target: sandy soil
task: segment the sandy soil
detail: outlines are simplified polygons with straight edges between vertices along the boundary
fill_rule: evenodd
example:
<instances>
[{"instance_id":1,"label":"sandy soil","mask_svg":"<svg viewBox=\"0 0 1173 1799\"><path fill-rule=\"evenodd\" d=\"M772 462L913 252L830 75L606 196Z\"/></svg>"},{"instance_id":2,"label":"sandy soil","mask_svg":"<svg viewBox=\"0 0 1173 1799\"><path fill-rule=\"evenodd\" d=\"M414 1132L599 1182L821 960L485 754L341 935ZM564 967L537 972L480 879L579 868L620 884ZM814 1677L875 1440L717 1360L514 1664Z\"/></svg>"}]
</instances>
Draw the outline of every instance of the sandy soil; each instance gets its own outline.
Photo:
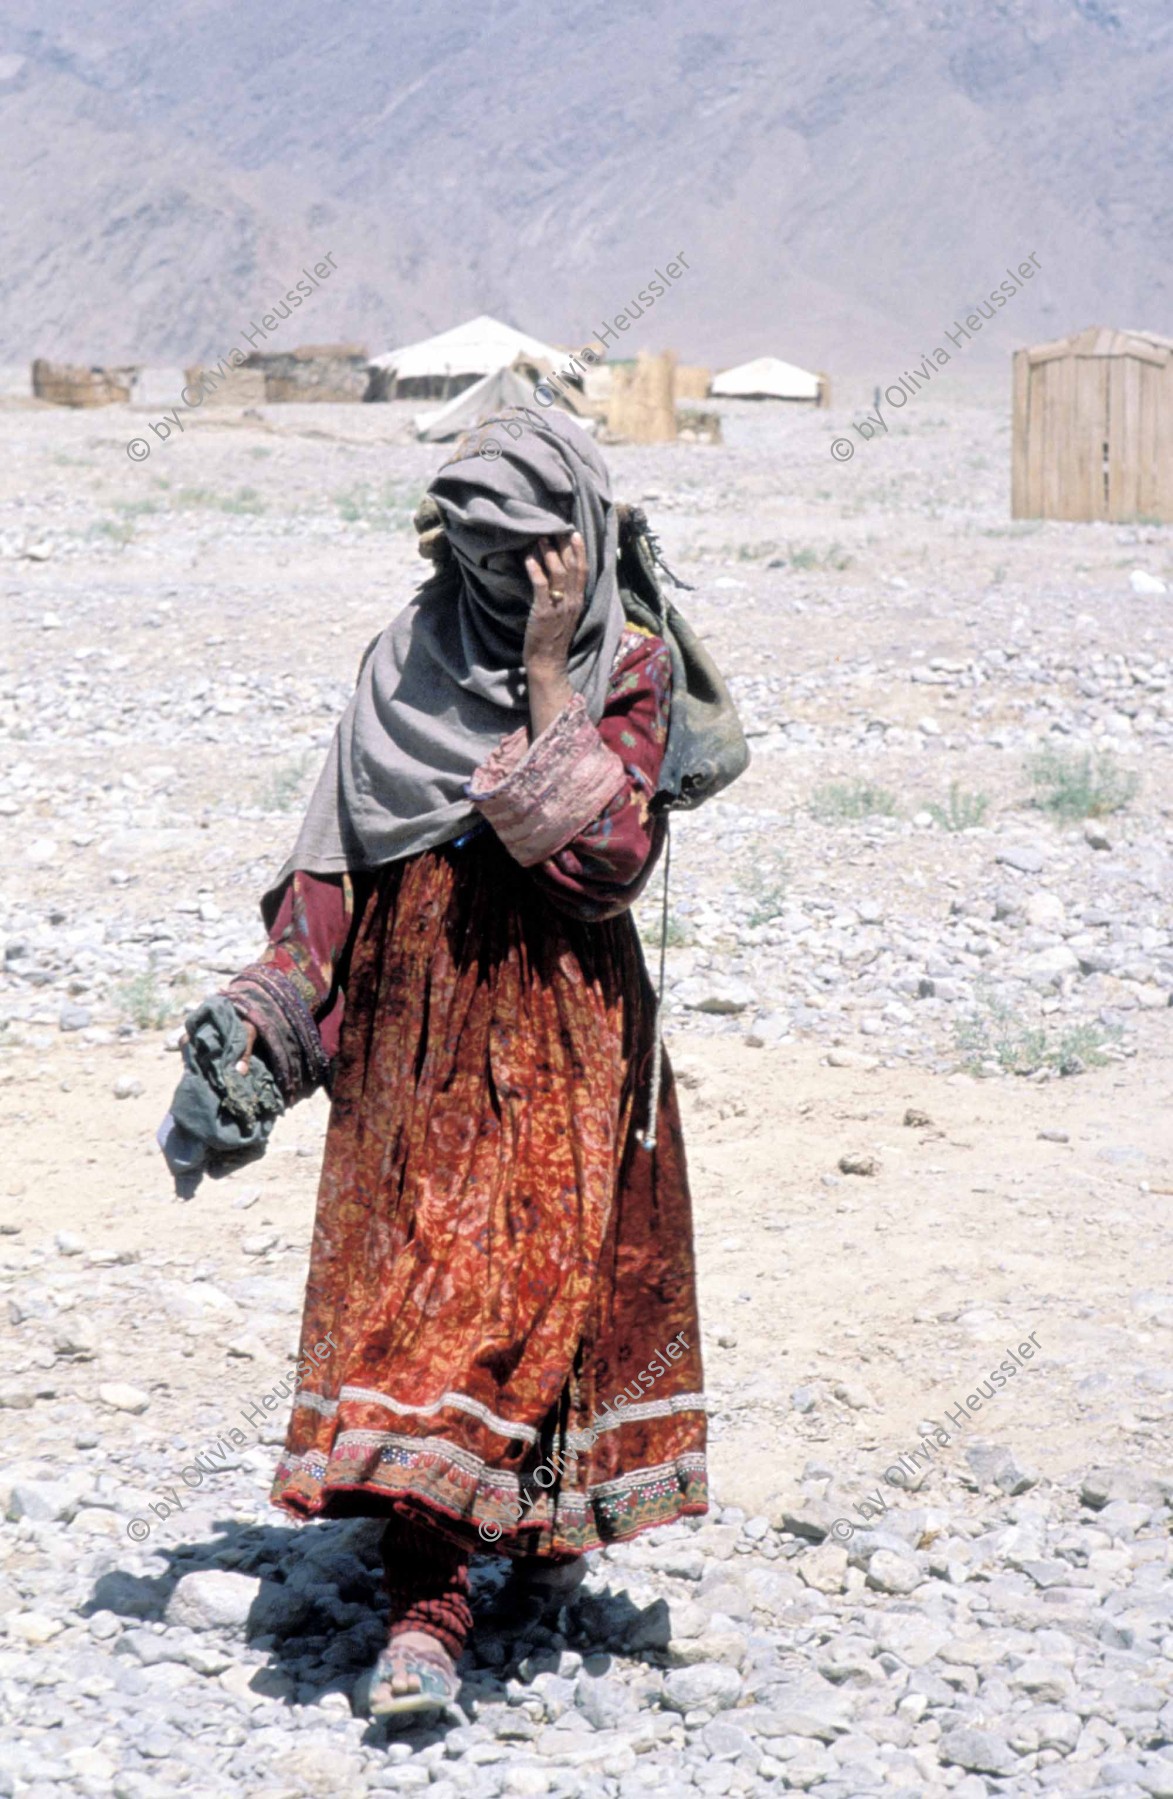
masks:
<instances>
[{"instance_id":1,"label":"sandy soil","mask_svg":"<svg viewBox=\"0 0 1173 1799\"><path fill-rule=\"evenodd\" d=\"M678 1039L671 1047L679 1071L694 1190L708 1389L714 1401L713 1477L720 1498L755 1512L812 1461L876 1476L918 1438L917 1424L955 1410L1002 1355L1035 1332L1040 1354L968 1430L945 1427L954 1440L942 1463L964 1468L963 1447L978 1438L1004 1443L1053 1477L1093 1462L1142 1459L1166 1466L1169 1396L1145 1388L1143 1374L1167 1368L1173 1297L1167 1290L1173 1135L1168 1055L1042 1088L922 1072L828 1068L811 1046L753 1050L739 1041ZM0 1121L8 1147L0 1225L20 1231L12 1247L42 1243L56 1230L76 1231L89 1247L137 1255L162 1274L196 1267L213 1248L221 1266L237 1276L305 1262L326 1108L318 1097L280 1125L267 1159L176 1203L153 1145L153 1131L173 1087L177 1058L154 1042L112 1048L82 1067L71 1053L8 1070ZM191 1340L163 1327L102 1343L95 1377L124 1380L163 1379L176 1408L236 1389L242 1404L257 1385L257 1369L224 1353L214 1326L193 1362ZM876 1176L842 1175L838 1158L859 1151L879 1159ZM110 1089L116 1075L138 1076L143 1094L115 1102ZM808 1385L819 1395L811 1413L795 1412L790 1395ZM275 1246L258 1258L239 1247L268 1234ZM910 1107L932 1124L905 1125Z\"/></svg>"},{"instance_id":2,"label":"sandy soil","mask_svg":"<svg viewBox=\"0 0 1173 1799\"><path fill-rule=\"evenodd\" d=\"M283 851L363 645L420 570L407 517L437 453L408 439L407 408L286 408L192 419L181 441L155 442L141 415L13 408L0 414L5 602L11 628L3 666L11 753L20 759L5 812L7 941L55 921L164 954L163 998L172 1020L256 944L255 895ZM1138 1371L1160 1359L1173 1304L1136 1299L1167 1267L1169 1013L1142 1011L1129 1022L1142 1053L1063 1083L980 1082L956 1073L939 1031L908 1066L827 1067L827 1040L885 1054L887 1042L856 1038L849 1011L823 1043L797 1033L770 1047L749 1047L745 1020L676 1009L670 1040L681 1074L692 1160L718 1490L757 1504L810 1456L882 1455L964 1393L1003 1344L1037 1332L1043 1354L987 1421L995 1436L1056 1467L1116 1447L1150 1451L1160 1402L1134 1388ZM799 806L814 784L860 767L859 721L880 712L892 734L882 778L901 793L963 771L1017 824L1016 764L989 736L1053 703L1052 669L1113 644L1161 646L1161 602L1130 593L1122 568L1169 569L1168 530L1014 525L1005 518L1007 423L995 399L943 413L935 401L841 467L827 453L848 416L730 408L725 445L611 450L617 491L642 497L695 595L687 602L743 695L757 753L729 808L684 821L677 877L686 894L725 880L730 849L760 863L765 841L791 858L793 882L841 907L875 891L935 916L978 878L969 837L817 830ZM10 957L6 987L27 1003L0 1066L6 1144L0 1205L22 1248L64 1227L121 1250L195 1257L271 1226L293 1257L305 1254L325 1109L319 1099L283 1124L268 1160L180 1205L170 1195L152 1135L177 1073L162 1032L134 1032L105 989L67 983L94 1012L91 1028L67 1034ZM1004 634L1026 646L1038 669L980 695L912 684L908 667L967 654ZM1168 748L1157 735L1132 836L1166 845ZM874 1177L839 1173L839 1156L860 1149L879 1157ZM711 967L738 966L739 946L717 932ZM202 941L186 942L196 897L209 916ZM815 1410L794 1411L792 1389L815 1383ZM154 443L142 466L126 457L132 433ZM113 1100L117 1076L137 1076L142 1095ZM781 737L779 721L810 721L814 736ZM1167 924L1167 901L1148 894L1146 919ZM1100 878L1090 850L1068 880ZM944 728L918 733L929 696ZM842 1385L866 1389L862 1406L834 1397ZM235 1209L239 1188L260 1194L246 1212ZM933 1124L905 1125L910 1106ZM764 836L744 835L756 810Z\"/></svg>"}]
</instances>

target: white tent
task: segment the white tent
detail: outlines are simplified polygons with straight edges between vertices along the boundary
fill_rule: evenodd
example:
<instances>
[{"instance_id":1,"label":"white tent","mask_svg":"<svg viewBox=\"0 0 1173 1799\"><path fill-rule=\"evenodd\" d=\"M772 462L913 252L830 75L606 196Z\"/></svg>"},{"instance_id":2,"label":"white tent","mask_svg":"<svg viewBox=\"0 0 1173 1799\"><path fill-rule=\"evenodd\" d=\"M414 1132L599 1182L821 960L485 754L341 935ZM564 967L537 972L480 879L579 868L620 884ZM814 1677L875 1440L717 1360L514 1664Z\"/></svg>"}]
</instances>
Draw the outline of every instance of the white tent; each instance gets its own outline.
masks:
<instances>
[{"instance_id":1,"label":"white tent","mask_svg":"<svg viewBox=\"0 0 1173 1799\"><path fill-rule=\"evenodd\" d=\"M519 355L538 358L557 366L566 359L564 353L487 315L480 316L438 335L373 358L372 368L394 374L398 381L424 380L447 377L480 377L511 365Z\"/></svg>"},{"instance_id":2,"label":"white tent","mask_svg":"<svg viewBox=\"0 0 1173 1799\"><path fill-rule=\"evenodd\" d=\"M766 398L793 400L818 401L820 393L820 379L818 375L773 357L763 357L723 372L714 378L710 386L711 397Z\"/></svg>"},{"instance_id":3,"label":"white tent","mask_svg":"<svg viewBox=\"0 0 1173 1799\"><path fill-rule=\"evenodd\" d=\"M539 418L549 402L549 392L554 393L554 403L577 418L577 422L591 434L595 429L595 420L583 416L584 407L555 389L548 390L546 404L535 398L535 385L544 369L523 358L518 365L494 371L462 391L437 410L415 415L413 422L418 437L424 442L446 442L477 426L482 421L512 406L528 407Z\"/></svg>"}]
</instances>

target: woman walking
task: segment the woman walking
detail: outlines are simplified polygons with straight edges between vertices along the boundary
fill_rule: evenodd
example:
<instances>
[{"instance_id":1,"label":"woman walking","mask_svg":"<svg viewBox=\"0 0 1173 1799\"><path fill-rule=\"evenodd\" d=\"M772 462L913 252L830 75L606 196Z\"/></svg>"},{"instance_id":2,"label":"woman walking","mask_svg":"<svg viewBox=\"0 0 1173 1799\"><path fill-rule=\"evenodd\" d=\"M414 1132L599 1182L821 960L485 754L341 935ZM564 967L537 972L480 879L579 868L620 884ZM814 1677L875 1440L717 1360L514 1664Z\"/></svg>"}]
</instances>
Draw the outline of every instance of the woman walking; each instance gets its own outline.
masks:
<instances>
[{"instance_id":1,"label":"woman walking","mask_svg":"<svg viewBox=\"0 0 1173 1799\"><path fill-rule=\"evenodd\" d=\"M368 650L291 858L262 903L269 945L225 990L289 1103L325 1079L332 1094L299 1350L305 1366L271 1497L298 1517L382 1516L391 1607L388 1644L366 1682L376 1716L446 1705L457 1693L456 1665L470 1628L470 1556L492 1547L537 1589L573 1585L589 1549L706 1509L705 1431L689 1193L671 1068L657 1069L654 1148L644 1142L653 1085L655 1003L630 911L663 847L666 819L653 809L671 713L672 663L664 639L626 620L617 571L617 519L599 451L563 413L527 420L495 461L466 441L433 481L421 521L437 571ZM316 1366L312 1351L328 1337L337 1349Z\"/></svg>"}]
</instances>

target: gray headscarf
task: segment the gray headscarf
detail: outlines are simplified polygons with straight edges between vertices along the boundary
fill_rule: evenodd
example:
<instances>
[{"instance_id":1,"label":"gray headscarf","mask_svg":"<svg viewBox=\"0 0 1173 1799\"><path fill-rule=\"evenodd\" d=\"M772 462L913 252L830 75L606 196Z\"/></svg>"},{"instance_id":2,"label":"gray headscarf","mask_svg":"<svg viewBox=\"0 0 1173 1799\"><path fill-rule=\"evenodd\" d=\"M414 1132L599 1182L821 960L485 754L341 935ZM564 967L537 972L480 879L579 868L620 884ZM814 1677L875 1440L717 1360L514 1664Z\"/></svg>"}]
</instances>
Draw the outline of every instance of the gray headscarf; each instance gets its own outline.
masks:
<instances>
[{"instance_id":1,"label":"gray headscarf","mask_svg":"<svg viewBox=\"0 0 1173 1799\"><path fill-rule=\"evenodd\" d=\"M339 724L292 854L260 902L267 926L274 918L285 881L297 868L322 873L371 868L452 840L476 817L464 786L501 737L529 720L521 652L533 593L519 551L539 536L581 532L588 565L586 601L569 653L568 678L595 723L601 717L624 619L617 578L617 525L605 463L589 436L565 414L554 410L542 417L513 410L485 423L503 452L494 460L478 454L476 442L465 439L428 488L442 518L452 556L450 565L432 577L368 648L360 667L356 690Z\"/></svg>"}]
</instances>

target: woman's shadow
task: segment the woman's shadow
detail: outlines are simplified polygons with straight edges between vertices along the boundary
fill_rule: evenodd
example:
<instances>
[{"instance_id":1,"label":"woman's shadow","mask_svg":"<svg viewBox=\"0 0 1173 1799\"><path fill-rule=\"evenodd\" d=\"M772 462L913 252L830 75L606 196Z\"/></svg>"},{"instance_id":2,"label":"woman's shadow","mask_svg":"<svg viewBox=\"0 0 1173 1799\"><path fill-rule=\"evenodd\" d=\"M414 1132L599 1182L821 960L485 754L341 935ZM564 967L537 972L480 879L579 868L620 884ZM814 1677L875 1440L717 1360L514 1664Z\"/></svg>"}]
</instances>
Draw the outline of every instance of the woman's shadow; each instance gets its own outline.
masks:
<instances>
[{"instance_id":1,"label":"woman's shadow","mask_svg":"<svg viewBox=\"0 0 1173 1799\"><path fill-rule=\"evenodd\" d=\"M229 1518L214 1524L215 1537L158 1547L168 1567L151 1576L114 1568L99 1576L82 1614L109 1611L124 1624L114 1651L146 1665L171 1660L222 1676L233 1667L233 1649L243 1645L267 1658L260 1666L239 1660L239 1689L285 1705L349 1706L353 1689L386 1641L386 1607L379 1545L383 1520L362 1518L301 1526L245 1525ZM508 1703L509 1682L558 1671L563 1650L574 1649L602 1673L609 1657L621 1653L662 1667L670 1636L669 1608L662 1598L641 1609L593 1575L570 1597L548 1604L521 1596L503 1558L483 1557L472 1564L474 1630L460 1664L461 1691L449 1723L406 1723L418 1745L440 1739L453 1724L469 1722L481 1706ZM367 1741L381 1741L386 1727L372 1721Z\"/></svg>"}]
</instances>

